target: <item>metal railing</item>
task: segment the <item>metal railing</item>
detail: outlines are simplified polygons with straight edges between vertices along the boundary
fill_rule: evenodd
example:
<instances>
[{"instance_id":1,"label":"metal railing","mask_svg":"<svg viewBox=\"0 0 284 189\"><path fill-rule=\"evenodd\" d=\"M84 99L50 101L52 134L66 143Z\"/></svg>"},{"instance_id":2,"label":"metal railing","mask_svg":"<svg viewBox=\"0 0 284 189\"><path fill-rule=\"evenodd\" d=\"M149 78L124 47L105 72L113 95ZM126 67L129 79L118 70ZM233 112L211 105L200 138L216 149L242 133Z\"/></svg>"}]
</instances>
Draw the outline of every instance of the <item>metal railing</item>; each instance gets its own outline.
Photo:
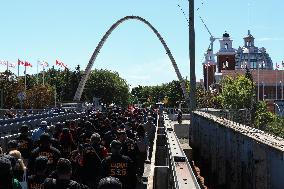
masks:
<instances>
[{"instance_id":1,"label":"metal railing","mask_svg":"<svg viewBox=\"0 0 284 189\"><path fill-rule=\"evenodd\" d=\"M154 142L153 153L151 161L151 172L148 178L148 189L168 189L200 189L200 187L189 162L187 158L173 129L173 125L170 120L167 112L163 112L163 113L159 115L160 120L158 124L156 129L156 133Z\"/></svg>"},{"instance_id":2,"label":"metal railing","mask_svg":"<svg viewBox=\"0 0 284 189\"><path fill-rule=\"evenodd\" d=\"M49 127L50 126L54 124L52 123L60 122L68 120L73 120L78 121L78 118L80 118L84 115L86 114L82 113L74 113L72 114L67 114L63 115L55 116L48 120L43 120L48 122L48 129ZM6 133L5 136L0 137L0 145L3 149L4 151L7 150L7 145L9 141L14 139L20 135L20 133L18 133L18 128L14 130L14 133ZM29 133L31 134L36 128L37 130L37 125L33 127L30 126L32 125L27 124L30 128ZM36 120L35 123L37 122Z\"/></svg>"},{"instance_id":3,"label":"metal railing","mask_svg":"<svg viewBox=\"0 0 284 189\"><path fill-rule=\"evenodd\" d=\"M169 163L170 177L168 178L172 178L173 185L172 188L179 189L185 189L189 188L196 189L200 189L200 187L192 168L181 146L178 138L173 130L173 126L171 123L167 114L164 114L164 122L166 130L167 146L169 157Z\"/></svg>"},{"instance_id":4,"label":"metal railing","mask_svg":"<svg viewBox=\"0 0 284 189\"><path fill-rule=\"evenodd\" d=\"M20 127L25 124L26 125L28 126L30 130L32 130L36 128L42 121L46 121L48 124L58 122L65 121L67 120L76 118L81 116L82 113L65 113L67 114L63 114L55 115L57 114L51 115L53 114L38 116L40 117L29 117L31 118L23 121L20 121L8 124L0 125L0 136L12 135L17 133Z\"/></svg>"}]
</instances>

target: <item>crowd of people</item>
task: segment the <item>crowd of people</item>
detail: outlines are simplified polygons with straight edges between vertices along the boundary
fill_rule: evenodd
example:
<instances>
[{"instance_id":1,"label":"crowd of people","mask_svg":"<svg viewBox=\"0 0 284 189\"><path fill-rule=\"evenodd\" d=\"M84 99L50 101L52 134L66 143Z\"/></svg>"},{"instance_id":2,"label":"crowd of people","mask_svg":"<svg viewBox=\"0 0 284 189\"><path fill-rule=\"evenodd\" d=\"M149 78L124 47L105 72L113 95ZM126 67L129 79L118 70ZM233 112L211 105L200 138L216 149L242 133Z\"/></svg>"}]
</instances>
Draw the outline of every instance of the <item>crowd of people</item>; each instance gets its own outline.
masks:
<instances>
[{"instance_id":1,"label":"crowd of people","mask_svg":"<svg viewBox=\"0 0 284 189\"><path fill-rule=\"evenodd\" d=\"M56 188L65 189L135 189L138 182L143 182L144 164L150 162L155 135L157 119L157 112L153 109L124 109L116 107L112 107L103 112L97 111L89 111L81 118L74 120L69 120L49 126L47 122L43 121L36 130L31 133L27 125L22 125L20 129L20 135L14 140L9 141L5 152L0 149L0 189L51 189Z\"/></svg>"}]
</instances>

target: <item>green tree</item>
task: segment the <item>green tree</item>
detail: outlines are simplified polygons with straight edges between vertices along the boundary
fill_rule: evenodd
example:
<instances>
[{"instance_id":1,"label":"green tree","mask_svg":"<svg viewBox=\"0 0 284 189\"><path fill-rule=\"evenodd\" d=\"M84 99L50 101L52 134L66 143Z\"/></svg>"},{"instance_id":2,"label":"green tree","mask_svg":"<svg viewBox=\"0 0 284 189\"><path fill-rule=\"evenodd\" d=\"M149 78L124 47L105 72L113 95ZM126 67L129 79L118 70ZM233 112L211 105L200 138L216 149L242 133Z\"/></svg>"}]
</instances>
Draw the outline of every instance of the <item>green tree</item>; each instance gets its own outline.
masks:
<instances>
[{"instance_id":1,"label":"green tree","mask_svg":"<svg viewBox=\"0 0 284 189\"><path fill-rule=\"evenodd\" d=\"M116 105L125 106L127 105L129 97L129 87L126 81L120 77L118 73L116 72L112 72L108 70L102 70L104 69L99 70L95 70L91 71L90 76L86 84L85 89L82 96L82 100L85 100L91 102L93 99L93 97L101 98L102 102L108 105L112 103L115 103Z\"/></svg>"},{"instance_id":2,"label":"green tree","mask_svg":"<svg viewBox=\"0 0 284 189\"><path fill-rule=\"evenodd\" d=\"M254 123L254 127L258 128L262 130L266 130L268 124L273 122L276 118L275 114L272 113L267 110L267 106L266 102L260 101L262 102L258 102L257 105L255 116Z\"/></svg>"},{"instance_id":3,"label":"green tree","mask_svg":"<svg viewBox=\"0 0 284 189\"><path fill-rule=\"evenodd\" d=\"M41 109L45 108L50 105L54 102L54 91L51 86L47 85L44 85L44 86L40 84L41 85L34 85L30 90L29 88L26 92L26 99L24 104L26 109L27 108Z\"/></svg>"},{"instance_id":4,"label":"green tree","mask_svg":"<svg viewBox=\"0 0 284 189\"><path fill-rule=\"evenodd\" d=\"M142 86L134 87L131 92L132 95L135 103L138 103L138 99L140 103L150 105L154 105L155 103L163 101L166 98L168 102L167 102L166 106L171 107L178 107L179 103L180 102L184 101L184 98L182 90L179 81L173 80L173 81L159 85L155 86ZM189 90L189 82L187 80L186 84L188 92Z\"/></svg>"},{"instance_id":5,"label":"green tree","mask_svg":"<svg viewBox=\"0 0 284 189\"><path fill-rule=\"evenodd\" d=\"M197 102L197 107L200 108L209 108L207 107L214 108L220 108L221 106L220 102L218 100L218 95L217 91L206 91L203 86L197 86L197 92L196 96Z\"/></svg>"},{"instance_id":6,"label":"green tree","mask_svg":"<svg viewBox=\"0 0 284 189\"><path fill-rule=\"evenodd\" d=\"M240 75L235 78L229 77L225 77L221 82L222 87L222 91L217 97L223 108L230 109L241 109L245 108L247 109L251 109L251 104L254 97L255 96L254 91L254 83L249 79L242 75Z\"/></svg>"}]
</instances>

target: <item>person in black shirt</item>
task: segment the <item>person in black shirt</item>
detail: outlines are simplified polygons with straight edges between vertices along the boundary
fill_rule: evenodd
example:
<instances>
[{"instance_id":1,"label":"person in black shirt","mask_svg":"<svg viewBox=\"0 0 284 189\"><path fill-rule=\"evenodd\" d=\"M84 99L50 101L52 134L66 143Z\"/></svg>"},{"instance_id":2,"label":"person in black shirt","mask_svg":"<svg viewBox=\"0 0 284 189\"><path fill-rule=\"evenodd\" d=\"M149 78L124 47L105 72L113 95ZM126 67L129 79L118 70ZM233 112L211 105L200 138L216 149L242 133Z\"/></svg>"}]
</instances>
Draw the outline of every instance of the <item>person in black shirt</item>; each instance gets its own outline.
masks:
<instances>
[{"instance_id":1,"label":"person in black shirt","mask_svg":"<svg viewBox=\"0 0 284 189\"><path fill-rule=\"evenodd\" d=\"M136 158L139 152L138 149L137 145L135 141L129 138L128 137L125 130L123 129L119 129L118 132L118 140L121 142L122 146L121 154L127 156L133 160L136 165Z\"/></svg>"},{"instance_id":2,"label":"person in black shirt","mask_svg":"<svg viewBox=\"0 0 284 189\"><path fill-rule=\"evenodd\" d=\"M94 148L101 160L108 156L108 152L106 148L105 147L101 145L101 138L99 134L97 133L95 133L91 136L90 141L90 142L93 148Z\"/></svg>"},{"instance_id":3,"label":"person in black shirt","mask_svg":"<svg viewBox=\"0 0 284 189\"><path fill-rule=\"evenodd\" d=\"M35 171L34 169L35 175L33 175L29 176L27 181L28 185L28 189L43 189L44 187L44 182L47 176L46 175L46 170L47 166L48 158L44 156L39 156L41 157L37 157L35 161Z\"/></svg>"},{"instance_id":4,"label":"person in black shirt","mask_svg":"<svg viewBox=\"0 0 284 189\"><path fill-rule=\"evenodd\" d=\"M121 142L114 140L111 144L111 151L112 155L103 160L102 165L102 176L105 177L110 176L118 178L122 183L123 185L123 189L135 189L137 181L135 170L135 168L133 162L129 157L121 155L121 151L122 147Z\"/></svg>"},{"instance_id":5,"label":"person in black shirt","mask_svg":"<svg viewBox=\"0 0 284 189\"><path fill-rule=\"evenodd\" d=\"M24 162L26 162L28 158L29 160L30 154L31 152L33 147L33 143L32 139L28 136L28 133L29 129L27 125L22 125L20 129L20 134L16 139L18 143L18 149L21 153L23 160L24 158Z\"/></svg>"},{"instance_id":6,"label":"person in black shirt","mask_svg":"<svg viewBox=\"0 0 284 189\"><path fill-rule=\"evenodd\" d=\"M83 153L83 157L82 176L83 183L87 185L91 188L95 188L97 186L99 179L99 172L101 169L101 159L94 148L91 145L87 144L85 145L84 146Z\"/></svg>"},{"instance_id":7,"label":"person in black shirt","mask_svg":"<svg viewBox=\"0 0 284 189\"><path fill-rule=\"evenodd\" d=\"M68 159L60 158L58 162L56 167L57 179L49 178L46 179L44 183L44 189L89 189L88 187L75 181L71 180L72 172L72 167L71 163Z\"/></svg>"},{"instance_id":8,"label":"person in black shirt","mask_svg":"<svg viewBox=\"0 0 284 189\"><path fill-rule=\"evenodd\" d=\"M28 168L30 175L34 168L34 163L36 158L40 156L45 156L48 158L47 169L47 174L50 174L55 168L58 160L61 156L61 154L59 150L51 146L50 142L51 142L50 136L46 133L43 133L40 137L40 146L33 150L31 154L31 158L29 159Z\"/></svg>"}]
</instances>

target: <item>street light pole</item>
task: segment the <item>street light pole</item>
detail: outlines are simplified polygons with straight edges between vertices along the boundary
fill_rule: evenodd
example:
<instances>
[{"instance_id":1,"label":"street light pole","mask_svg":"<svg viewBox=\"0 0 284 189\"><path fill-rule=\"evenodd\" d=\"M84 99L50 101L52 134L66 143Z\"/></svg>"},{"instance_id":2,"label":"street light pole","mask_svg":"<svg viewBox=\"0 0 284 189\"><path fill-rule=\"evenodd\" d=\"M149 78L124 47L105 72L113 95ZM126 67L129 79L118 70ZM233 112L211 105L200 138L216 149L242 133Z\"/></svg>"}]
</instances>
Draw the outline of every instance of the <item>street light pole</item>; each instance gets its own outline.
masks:
<instances>
[{"instance_id":1,"label":"street light pole","mask_svg":"<svg viewBox=\"0 0 284 189\"><path fill-rule=\"evenodd\" d=\"M194 0L188 0L189 2L189 50L190 68L190 110L193 111L196 109L196 85L195 66L195 38L194 19Z\"/></svg>"}]
</instances>

